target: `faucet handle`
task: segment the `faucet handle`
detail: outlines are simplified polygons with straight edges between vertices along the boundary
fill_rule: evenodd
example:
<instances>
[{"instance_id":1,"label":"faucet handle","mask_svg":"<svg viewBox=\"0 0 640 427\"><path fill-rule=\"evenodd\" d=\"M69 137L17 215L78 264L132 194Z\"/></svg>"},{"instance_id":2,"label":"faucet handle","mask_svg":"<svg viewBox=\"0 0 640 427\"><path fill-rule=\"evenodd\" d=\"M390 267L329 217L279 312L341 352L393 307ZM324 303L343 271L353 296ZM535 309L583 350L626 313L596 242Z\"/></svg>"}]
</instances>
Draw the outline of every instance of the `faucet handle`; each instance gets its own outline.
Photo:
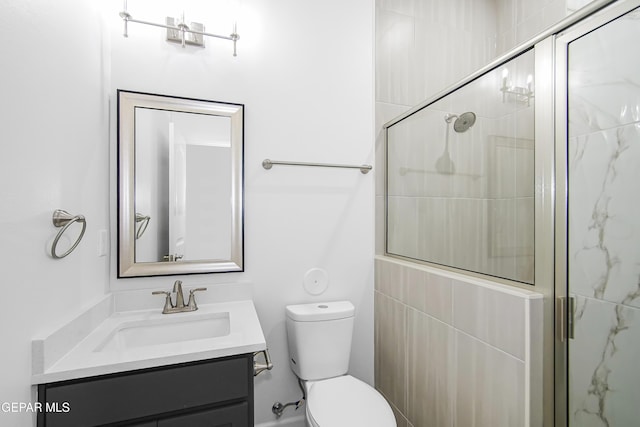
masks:
<instances>
[{"instance_id":1,"label":"faucet handle","mask_svg":"<svg viewBox=\"0 0 640 427\"><path fill-rule=\"evenodd\" d=\"M175 280L173 288L173 292L176 293L176 302L174 307L181 308L185 307L184 301L182 285L182 282L179 280Z\"/></svg>"},{"instance_id":2,"label":"faucet handle","mask_svg":"<svg viewBox=\"0 0 640 427\"><path fill-rule=\"evenodd\" d=\"M162 291L154 291L153 290L152 295L164 295L166 296L164 308L163 309L163 313L167 313L172 307L173 309L173 304L171 300L171 294L170 292Z\"/></svg>"},{"instance_id":3,"label":"faucet handle","mask_svg":"<svg viewBox=\"0 0 640 427\"><path fill-rule=\"evenodd\" d=\"M170 296L170 292L164 291L154 291L153 290L152 295L163 295Z\"/></svg>"},{"instance_id":4,"label":"faucet handle","mask_svg":"<svg viewBox=\"0 0 640 427\"><path fill-rule=\"evenodd\" d=\"M200 288L195 288L190 290L189 293L189 298L187 306L193 311L197 310L197 305L195 299L194 293L200 291L206 291L207 289L206 287L202 287Z\"/></svg>"},{"instance_id":5,"label":"faucet handle","mask_svg":"<svg viewBox=\"0 0 640 427\"><path fill-rule=\"evenodd\" d=\"M173 288L173 292L182 292L182 283L180 280L176 280L174 283Z\"/></svg>"}]
</instances>

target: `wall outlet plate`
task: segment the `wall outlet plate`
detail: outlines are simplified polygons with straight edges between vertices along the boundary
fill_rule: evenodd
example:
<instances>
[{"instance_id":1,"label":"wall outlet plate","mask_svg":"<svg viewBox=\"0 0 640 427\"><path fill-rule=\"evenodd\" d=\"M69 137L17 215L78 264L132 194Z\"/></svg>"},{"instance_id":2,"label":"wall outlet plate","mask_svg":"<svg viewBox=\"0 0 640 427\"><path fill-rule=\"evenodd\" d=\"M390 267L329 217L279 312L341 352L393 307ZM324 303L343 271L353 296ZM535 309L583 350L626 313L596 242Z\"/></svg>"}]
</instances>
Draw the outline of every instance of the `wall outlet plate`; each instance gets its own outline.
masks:
<instances>
[{"instance_id":1,"label":"wall outlet plate","mask_svg":"<svg viewBox=\"0 0 640 427\"><path fill-rule=\"evenodd\" d=\"M327 271L323 269L319 268L313 268L308 270L304 276L303 285L306 292L311 295L319 295L323 293L327 290L329 283L329 277Z\"/></svg>"}]
</instances>

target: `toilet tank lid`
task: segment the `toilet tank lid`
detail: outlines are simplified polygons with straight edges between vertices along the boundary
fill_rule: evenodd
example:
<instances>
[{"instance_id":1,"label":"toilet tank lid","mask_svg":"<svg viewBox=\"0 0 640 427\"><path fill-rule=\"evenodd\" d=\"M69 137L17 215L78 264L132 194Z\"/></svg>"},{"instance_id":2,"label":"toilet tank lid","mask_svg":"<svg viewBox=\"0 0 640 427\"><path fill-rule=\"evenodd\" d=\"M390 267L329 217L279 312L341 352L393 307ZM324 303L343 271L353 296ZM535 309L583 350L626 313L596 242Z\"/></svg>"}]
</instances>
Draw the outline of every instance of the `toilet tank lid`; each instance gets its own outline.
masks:
<instances>
[{"instance_id":1,"label":"toilet tank lid","mask_svg":"<svg viewBox=\"0 0 640 427\"><path fill-rule=\"evenodd\" d=\"M288 318L295 321L310 322L317 321L334 320L353 317L355 313L355 308L351 302L347 301L336 301L334 302L327 302L303 304L286 306L286 314Z\"/></svg>"}]
</instances>

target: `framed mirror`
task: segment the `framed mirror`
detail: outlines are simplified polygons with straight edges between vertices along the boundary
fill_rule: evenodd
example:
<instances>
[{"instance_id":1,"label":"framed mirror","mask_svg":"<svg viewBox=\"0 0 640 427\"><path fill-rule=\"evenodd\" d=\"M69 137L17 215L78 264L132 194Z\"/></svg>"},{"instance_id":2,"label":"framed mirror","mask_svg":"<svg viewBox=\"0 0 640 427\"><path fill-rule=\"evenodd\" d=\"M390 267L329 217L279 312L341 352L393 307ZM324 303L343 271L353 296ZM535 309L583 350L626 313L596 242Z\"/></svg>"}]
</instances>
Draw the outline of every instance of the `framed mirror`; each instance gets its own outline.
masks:
<instances>
[{"instance_id":1,"label":"framed mirror","mask_svg":"<svg viewBox=\"0 0 640 427\"><path fill-rule=\"evenodd\" d=\"M118 278L149 276L243 271L243 105L119 90L118 91Z\"/></svg>"}]
</instances>

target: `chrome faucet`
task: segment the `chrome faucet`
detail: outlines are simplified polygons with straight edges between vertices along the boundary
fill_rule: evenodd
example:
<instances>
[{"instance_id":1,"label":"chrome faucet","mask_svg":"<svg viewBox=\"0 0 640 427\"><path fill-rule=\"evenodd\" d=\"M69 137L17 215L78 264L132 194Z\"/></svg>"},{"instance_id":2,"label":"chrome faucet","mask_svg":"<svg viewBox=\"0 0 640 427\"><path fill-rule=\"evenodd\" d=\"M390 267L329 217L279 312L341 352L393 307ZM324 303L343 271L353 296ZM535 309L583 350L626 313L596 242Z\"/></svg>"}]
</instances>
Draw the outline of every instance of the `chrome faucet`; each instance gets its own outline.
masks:
<instances>
[{"instance_id":1,"label":"chrome faucet","mask_svg":"<svg viewBox=\"0 0 640 427\"><path fill-rule=\"evenodd\" d=\"M153 295L166 295L165 304L162 313L164 314L168 314L194 311L198 309L195 299L194 293L198 291L206 291L208 288L194 288L189 291L189 297L188 302L185 306L182 286L182 282L180 280L176 280L174 284L172 292L162 291L152 291ZM172 300L172 293L176 293L176 301L174 305Z\"/></svg>"}]
</instances>

